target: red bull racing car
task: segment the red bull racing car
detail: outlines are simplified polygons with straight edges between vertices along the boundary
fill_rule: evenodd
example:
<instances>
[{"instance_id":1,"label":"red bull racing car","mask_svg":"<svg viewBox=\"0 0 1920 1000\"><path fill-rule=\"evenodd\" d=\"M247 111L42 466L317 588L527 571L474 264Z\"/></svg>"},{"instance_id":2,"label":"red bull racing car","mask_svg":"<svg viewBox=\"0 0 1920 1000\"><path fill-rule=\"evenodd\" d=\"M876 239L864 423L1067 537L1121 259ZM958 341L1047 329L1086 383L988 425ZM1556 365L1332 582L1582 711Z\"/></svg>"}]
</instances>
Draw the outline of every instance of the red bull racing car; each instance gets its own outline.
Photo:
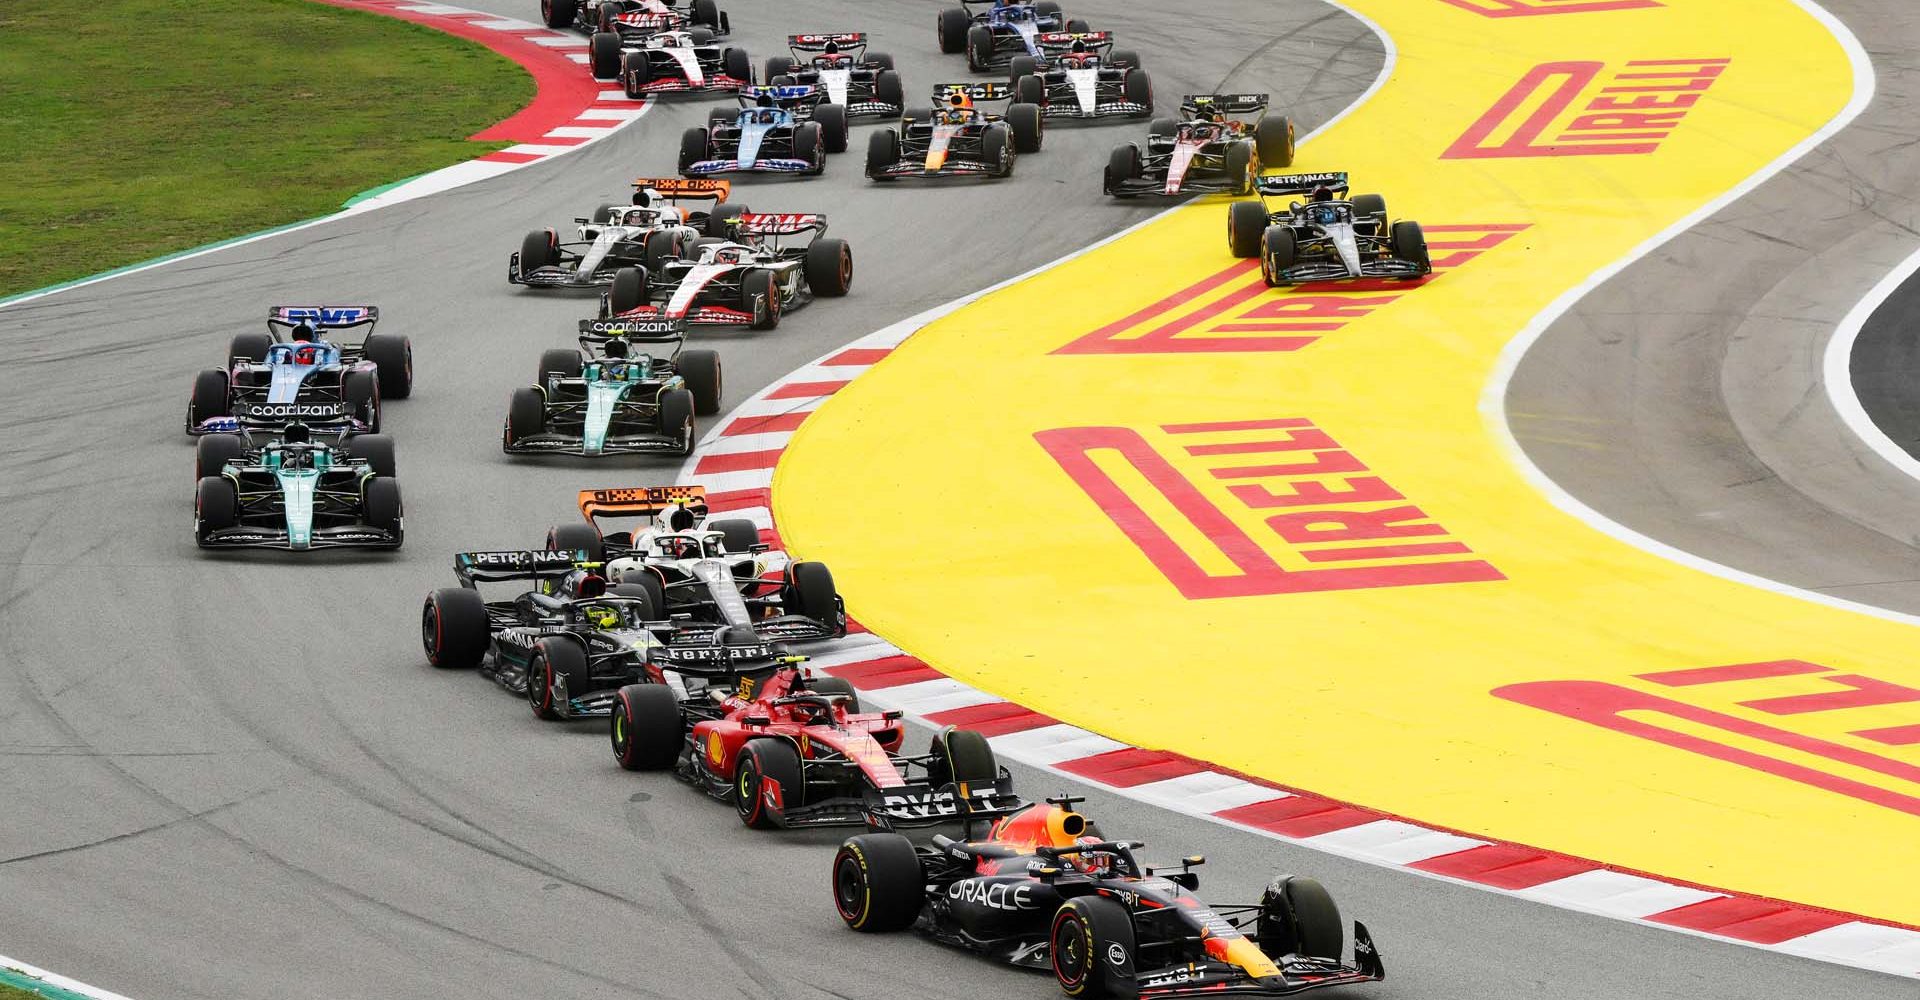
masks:
<instances>
[{"instance_id":1,"label":"red bull racing car","mask_svg":"<svg viewBox=\"0 0 1920 1000\"><path fill-rule=\"evenodd\" d=\"M1011 86L997 83L949 83L934 88L934 107L930 113L917 111L902 119L899 126L881 129L870 136L866 173L874 181L890 181L905 177L923 178L964 176L1001 178L1011 176L1017 154L1038 153L1043 141L1043 120L1039 106L1015 102ZM1010 102L1003 116L980 111L975 102Z\"/></svg>"}]
</instances>

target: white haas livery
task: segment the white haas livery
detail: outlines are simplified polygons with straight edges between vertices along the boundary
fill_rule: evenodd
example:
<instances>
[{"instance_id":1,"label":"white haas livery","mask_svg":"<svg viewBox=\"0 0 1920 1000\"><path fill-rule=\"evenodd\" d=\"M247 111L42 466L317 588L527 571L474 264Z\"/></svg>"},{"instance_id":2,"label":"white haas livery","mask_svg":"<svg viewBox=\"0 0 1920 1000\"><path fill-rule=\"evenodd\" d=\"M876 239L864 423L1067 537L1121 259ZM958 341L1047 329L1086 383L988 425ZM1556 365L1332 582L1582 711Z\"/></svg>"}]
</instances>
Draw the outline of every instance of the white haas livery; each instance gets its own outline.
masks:
<instances>
[{"instance_id":1,"label":"white haas livery","mask_svg":"<svg viewBox=\"0 0 1920 1000\"><path fill-rule=\"evenodd\" d=\"M828 222L822 214L748 213L730 220L731 239L694 239L685 256L664 262L657 268L627 268L618 273L609 292L602 299L601 318L668 318L695 324L743 325L755 329L775 329L785 311L803 306L818 296L837 297L848 293L852 277L852 254L845 241L824 237ZM781 245L784 238L813 233L814 238L800 246Z\"/></svg>"}]
</instances>

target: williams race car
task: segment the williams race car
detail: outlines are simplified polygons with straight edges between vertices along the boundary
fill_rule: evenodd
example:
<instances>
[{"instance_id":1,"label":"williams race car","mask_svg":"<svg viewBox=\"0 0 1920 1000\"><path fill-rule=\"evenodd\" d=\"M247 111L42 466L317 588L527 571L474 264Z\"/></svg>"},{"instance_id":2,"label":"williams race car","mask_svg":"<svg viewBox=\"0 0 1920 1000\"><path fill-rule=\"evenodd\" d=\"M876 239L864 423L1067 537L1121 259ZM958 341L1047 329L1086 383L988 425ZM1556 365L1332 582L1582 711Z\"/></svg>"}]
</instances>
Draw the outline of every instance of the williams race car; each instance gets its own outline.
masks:
<instances>
[{"instance_id":1,"label":"williams race car","mask_svg":"<svg viewBox=\"0 0 1920 1000\"><path fill-rule=\"evenodd\" d=\"M514 390L502 436L502 449L508 454L569 454L589 457L650 452L690 454L695 441L695 415L718 413L722 373L717 353L703 350L683 351L684 322L638 319L626 321L585 320L580 323L580 350L550 350L543 353L534 384ZM657 345L666 349L661 356L633 352L636 347Z\"/></svg>"},{"instance_id":2,"label":"williams race car","mask_svg":"<svg viewBox=\"0 0 1920 1000\"><path fill-rule=\"evenodd\" d=\"M1277 286L1308 282L1367 278L1417 280L1433 270L1421 225L1408 219L1389 223L1385 199L1378 195L1348 196L1348 176L1345 172L1270 176L1259 180L1260 202L1237 202L1229 206L1228 233L1230 248L1236 257L1259 257L1267 284ZM1266 197L1306 196L1308 201L1293 201L1282 211L1270 211Z\"/></svg>"},{"instance_id":3,"label":"williams race car","mask_svg":"<svg viewBox=\"0 0 1920 1000\"><path fill-rule=\"evenodd\" d=\"M1251 193L1262 169L1291 167L1294 156L1294 129L1288 117L1266 114L1268 98L1264 93L1233 95L1187 95L1181 104L1182 120L1157 119L1150 124L1146 146L1131 143L1114 148L1104 173L1103 191L1117 197L1156 194L1225 193L1243 195Z\"/></svg>"},{"instance_id":4,"label":"williams race car","mask_svg":"<svg viewBox=\"0 0 1920 1000\"><path fill-rule=\"evenodd\" d=\"M1072 806L1081 799L1064 796L1001 814L981 840L956 841L937 834L925 848L894 832L869 834L848 839L834 860L833 885L837 910L848 927L866 933L914 929L928 937L1022 967L1052 970L1064 994L1078 998L1148 998L1289 995L1312 989L1382 980L1385 970L1365 925L1354 922L1354 962L1344 963L1344 927L1330 894L1314 879L1284 875L1271 880L1258 904L1209 906L1197 898L1199 856L1185 857L1176 870L1147 868L1135 859L1138 842L1107 840Z\"/></svg>"},{"instance_id":5,"label":"williams race car","mask_svg":"<svg viewBox=\"0 0 1920 1000\"><path fill-rule=\"evenodd\" d=\"M235 428L275 430L297 421L313 428L342 432L377 432L382 400L410 396L412 379L410 339L372 333L380 312L374 306L276 306L269 310L267 333L239 334L230 340L228 367L204 370L195 377L186 420L186 432L193 435L230 431ZM321 338L326 331L362 328L368 331L359 344L337 344Z\"/></svg>"},{"instance_id":6,"label":"williams race car","mask_svg":"<svg viewBox=\"0 0 1920 1000\"><path fill-rule=\"evenodd\" d=\"M577 27L590 31L617 33L625 38L639 39L656 32L701 29L710 37L726 35L730 29L729 16L718 8L717 0L541 0L542 17L549 28Z\"/></svg>"},{"instance_id":7,"label":"williams race car","mask_svg":"<svg viewBox=\"0 0 1920 1000\"><path fill-rule=\"evenodd\" d=\"M1114 49L1110 31L1084 34L1049 33L1036 36L1043 58L1024 55L1013 56L1010 66L1015 101L1039 105L1045 118L1092 119L1119 116L1142 118L1151 116L1153 109L1151 81L1135 52Z\"/></svg>"},{"instance_id":8,"label":"williams race car","mask_svg":"<svg viewBox=\"0 0 1920 1000\"><path fill-rule=\"evenodd\" d=\"M1068 32L1083 33L1091 30L1083 20L1068 20L1058 3L1044 0L963 0L963 6L941 10L937 22L938 40L942 52L949 54L966 53L969 70L979 72L1006 66L1014 55L1022 53L1037 58L1042 55L1036 39L1044 33Z\"/></svg>"},{"instance_id":9,"label":"williams race car","mask_svg":"<svg viewBox=\"0 0 1920 1000\"><path fill-rule=\"evenodd\" d=\"M844 108L846 117L874 116L894 119L904 114L904 89L890 54L868 53L865 33L792 35L787 38L792 55L771 57L766 64L766 80L770 85L807 84L819 87L824 93L824 101Z\"/></svg>"},{"instance_id":10,"label":"williams race car","mask_svg":"<svg viewBox=\"0 0 1920 1000\"><path fill-rule=\"evenodd\" d=\"M196 442L196 539L201 548L252 547L303 551L322 548L360 547L398 549L403 542L402 507L392 440L382 434L357 435L335 445L313 441L305 424L289 423L280 439L255 448L235 422L226 431L206 434Z\"/></svg>"},{"instance_id":11,"label":"williams race car","mask_svg":"<svg viewBox=\"0 0 1920 1000\"><path fill-rule=\"evenodd\" d=\"M976 101L1013 101L1010 85L994 83L940 85L934 89L934 108L929 112L914 111L896 127L884 128L870 135L866 173L874 181L889 181L905 177L1011 177L1017 154L1038 153L1044 140L1041 110L1034 104L1010 103L1004 116L988 115L974 106Z\"/></svg>"},{"instance_id":12,"label":"williams race car","mask_svg":"<svg viewBox=\"0 0 1920 1000\"><path fill-rule=\"evenodd\" d=\"M579 239L562 243L554 229L533 230L524 237L521 250L509 256L508 282L533 287L589 287L610 284L617 269L629 266L655 266L678 253L696 237L725 235L727 220L747 211L747 206L725 202L731 184L724 180L668 178L641 178L633 181L632 205L602 204L590 218L576 218ZM708 210L690 210L679 206L681 200L717 202Z\"/></svg>"},{"instance_id":13,"label":"williams race car","mask_svg":"<svg viewBox=\"0 0 1920 1000\"><path fill-rule=\"evenodd\" d=\"M738 93L743 107L731 118L716 110L706 127L692 127L684 131L678 170L688 178L735 172L768 172L818 175L824 171L827 153L844 151L848 140L845 107L817 101L821 92L810 84L775 87L745 87Z\"/></svg>"},{"instance_id":14,"label":"williams race car","mask_svg":"<svg viewBox=\"0 0 1920 1000\"><path fill-rule=\"evenodd\" d=\"M619 79L628 97L638 98L655 93L735 91L752 83L751 59L745 49L714 44L704 32L667 31L648 36L634 45L625 43L619 34L599 31L589 39L589 57L595 79Z\"/></svg>"},{"instance_id":15,"label":"williams race car","mask_svg":"<svg viewBox=\"0 0 1920 1000\"><path fill-rule=\"evenodd\" d=\"M685 256L663 262L658 269L628 268L619 272L601 304L602 319L667 318L695 324L742 325L758 330L774 329L785 312L804 306L817 296L838 297L848 293L853 273L851 250L843 240L824 237L827 225L824 215L743 213L729 222L732 240L698 239L690 243ZM784 246L781 239L811 232L815 237L803 246Z\"/></svg>"}]
</instances>

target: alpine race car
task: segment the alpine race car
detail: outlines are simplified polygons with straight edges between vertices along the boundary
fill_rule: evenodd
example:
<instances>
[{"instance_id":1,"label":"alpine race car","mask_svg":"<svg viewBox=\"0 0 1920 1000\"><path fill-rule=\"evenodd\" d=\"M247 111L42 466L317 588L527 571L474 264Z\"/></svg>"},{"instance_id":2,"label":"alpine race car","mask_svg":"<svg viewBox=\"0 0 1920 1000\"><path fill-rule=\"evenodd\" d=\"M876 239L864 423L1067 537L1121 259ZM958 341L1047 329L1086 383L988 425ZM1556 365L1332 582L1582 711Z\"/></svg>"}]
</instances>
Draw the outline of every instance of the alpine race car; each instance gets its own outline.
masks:
<instances>
[{"instance_id":1,"label":"alpine race car","mask_svg":"<svg viewBox=\"0 0 1920 1000\"><path fill-rule=\"evenodd\" d=\"M542 356L534 385L514 389L502 435L502 450L508 454L568 454L588 457L653 452L689 455L695 442L695 414L718 412L721 378L719 355L709 350L682 351L684 322L655 319L610 322L586 319L580 323L580 350L548 350ZM633 352L642 345L665 346L664 356Z\"/></svg>"},{"instance_id":2,"label":"alpine race car","mask_svg":"<svg viewBox=\"0 0 1920 1000\"><path fill-rule=\"evenodd\" d=\"M738 93L743 106L731 118L716 110L706 126L684 130L678 170L688 178L735 172L768 172L818 175L824 171L827 153L844 151L847 143L847 122L844 106L818 102L819 91L812 84L775 87L745 87Z\"/></svg>"},{"instance_id":3,"label":"alpine race car","mask_svg":"<svg viewBox=\"0 0 1920 1000\"><path fill-rule=\"evenodd\" d=\"M1258 904L1211 906L1197 898L1199 855L1186 857L1175 868L1147 868L1133 855L1142 843L1106 839L1072 806L1081 799L1063 795L993 817L983 839L958 841L936 834L925 848L896 833L873 833L848 839L835 857L832 884L838 911L847 927L869 933L914 929L925 936L1018 966L1052 971L1064 993L1075 998L1147 998L1290 995L1311 989L1383 980L1385 969L1365 925L1354 922L1354 961L1344 963L1344 926L1326 889L1314 879L1284 874L1271 880ZM966 822L969 838L980 820Z\"/></svg>"},{"instance_id":4,"label":"alpine race car","mask_svg":"<svg viewBox=\"0 0 1920 1000\"><path fill-rule=\"evenodd\" d=\"M1092 119L1117 116L1150 117L1153 111L1152 83L1135 52L1115 49L1110 31L1083 34L1045 33L1035 39L1043 57L1016 55L1009 61L1015 101L1038 105L1045 118Z\"/></svg>"},{"instance_id":5,"label":"alpine race car","mask_svg":"<svg viewBox=\"0 0 1920 1000\"><path fill-rule=\"evenodd\" d=\"M1034 104L1009 103L1004 116L987 114L975 107L975 101L1013 101L1012 87L1000 83L943 84L934 89L934 108L929 112L916 111L903 118L897 127L887 127L870 135L866 175L874 181L889 181L904 177L1011 177L1017 154L1039 152L1044 138L1041 109Z\"/></svg>"},{"instance_id":6,"label":"alpine race car","mask_svg":"<svg viewBox=\"0 0 1920 1000\"><path fill-rule=\"evenodd\" d=\"M356 435L334 445L313 441L306 424L289 423L280 439L256 448L235 421L222 430L204 435L196 443L196 540L201 548L252 547L304 551L322 548L360 547L398 549L403 541L403 512L392 439L378 434Z\"/></svg>"},{"instance_id":7,"label":"alpine race car","mask_svg":"<svg viewBox=\"0 0 1920 1000\"><path fill-rule=\"evenodd\" d=\"M642 38L655 32L701 29L710 37L724 36L730 32L729 16L718 8L717 0L541 0L542 20L551 28L579 27L590 31L619 33L622 37Z\"/></svg>"},{"instance_id":8,"label":"alpine race car","mask_svg":"<svg viewBox=\"0 0 1920 1000\"><path fill-rule=\"evenodd\" d=\"M596 32L589 40L590 63L595 79L618 79L628 97L639 98L655 93L735 91L752 83L751 58L743 48L716 45L702 33L671 31L650 35L631 46L623 41L620 35L610 32Z\"/></svg>"},{"instance_id":9,"label":"alpine race car","mask_svg":"<svg viewBox=\"0 0 1920 1000\"><path fill-rule=\"evenodd\" d=\"M866 33L849 33L792 35L787 39L792 55L770 57L764 70L769 85L811 84L824 90L824 101L843 107L848 118L871 116L894 119L904 114L904 88L891 56L884 53L868 53Z\"/></svg>"},{"instance_id":10,"label":"alpine race car","mask_svg":"<svg viewBox=\"0 0 1920 1000\"><path fill-rule=\"evenodd\" d=\"M1196 193L1250 194L1263 169L1291 167L1294 157L1294 128L1287 116L1267 115L1268 96L1263 94L1187 95L1181 104L1182 120L1156 119L1150 125L1146 144L1131 143L1114 148L1104 173L1103 191L1119 198L1145 194L1176 195Z\"/></svg>"},{"instance_id":11,"label":"alpine race car","mask_svg":"<svg viewBox=\"0 0 1920 1000\"><path fill-rule=\"evenodd\" d=\"M723 236L727 220L747 210L747 206L725 202L731 188L726 180L667 178L641 178L633 181L632 205L602 204L590 218L576 218L578 240L562 242L553 228L533 231L524 236L521 249L509 257L508 282L533 287L589 287L610 284L617 269L630 266L654 266L679 253L686 244L702 235ZM716 202L709 210L688 210L678 205L681 200Z\"/></svg>"},{"instance_id":12,"label":"alpine race car","mask_svg":"<svg viewBox=\"0 0 1920 1000\"><path fill-rule=\"evenodd\" d=\"M1037 58L1042 55L1036 40L1042 34L1054 32L1084 33L1091 30L1085 21L1067 18L1058 3L1044 0L962 0L962 6L941 10L937 22L938 40L942 52L952 54L965 53L969 69L976 72L1005 67L1015 54L1023 53Z\"/></svg>"},{"instance_id":13,"label":"alpine race car","mask_svg":"<svg viewBox=\"0 0 1920 1000\"><path fill-rule=\"evenodd\" d=\"M774 329L785 312L802 307L818 296L835 297L847 295L853 274L852 255L846 241L824 237L827 225L824 215L743 213L730 221L731 240L697 239L690 244L685 257L664 261L658 269L628 268L619 272L601 304L602 319L667 318L695 324L742 325L758 330ZM813 232L816 236L803 246L782 246L781 238Z\"/></svg>"},{"instance_id":14,"label":"alpine race car","mask_svg":"<svg viewBox=\"0 0 1920 1000\"><path fill-rule=\"evenodd\" d=\"M1405 219L1390 224L1385 199L1377 194L1348 197L1349 181L1345 172L1270 176L1259 180L1260 202L1237 202L1229 206L1228 233L1230 248L1236 257L1259 257L1267 284L1277 286L1307 282L1365 278L1418 279L1433 271L1428 249L1420 223ZM1281 211L1270 211L1265 198L1306 195L1308 201L1294 201Z\"/></svg>"},{"instance_id":15,"label":"alpine race car","mask_svg":"<svg viewBox=\"0 0 1920 1000\"><path fill-rule=\"evenodd\" d=\"M862 713L852 687L843 679L815 677L798 665L805 658L779 655L755 662L729 656L725 661L660 663L660 676L619 690L610 731L613 751L621 766L630 770L673 769L677 776L717 799L732 802L741 821L750 828L864 825L881 829L942 823L970 808L988 810L1014 802L1010 775L999 766L983 735L949 726L936 735L926 755L901 754L904 731L900 711Z\"/></svg>"},{"instance_id":16,"label":"alpine race car","mask_svg":"<svg viewBox=\"0 0 1920 1000\"><path fill-rule=\"evenodd\" d=\"M204 370L195 377L186 420L187 434L226 432L235 427L271 431L297 421L313 428L342 432L375 432L379 427L382 400L410 396L412 379L410 338L372 333L380 312L374 306L276 306L269 309L267 333L238 334L230 341L228 366ZM363 328L368 331L359 344L337 344L321 338L326 331Z\"/></svg>"}]
</instances>

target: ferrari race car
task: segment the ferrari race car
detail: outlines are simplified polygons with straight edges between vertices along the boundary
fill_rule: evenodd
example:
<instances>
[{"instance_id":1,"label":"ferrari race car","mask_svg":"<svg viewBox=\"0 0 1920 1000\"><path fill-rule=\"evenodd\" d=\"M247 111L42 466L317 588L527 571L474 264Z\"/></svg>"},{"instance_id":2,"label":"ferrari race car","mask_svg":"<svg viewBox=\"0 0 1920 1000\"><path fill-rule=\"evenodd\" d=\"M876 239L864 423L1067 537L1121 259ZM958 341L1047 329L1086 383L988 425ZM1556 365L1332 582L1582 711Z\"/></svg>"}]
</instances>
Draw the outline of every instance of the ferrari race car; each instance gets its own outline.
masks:
<instances>
[{"instance_id":1,"label":"ferrari race car","mask_svg":"<svg viewBox=\"0 0 1920 1000\"><path fill-rule=\"evenodd\" d=\"M619 33L622 37L641 38L656 32L702 29L711 37L729 34L730 26L728 15L719 9L717 0L541 0L542 18L549 28L579 27L591 31Z\"/></svg>"},{"instance_id":2,"label":"ferrari race car","mask_svg":"<svg viewBox=\"0 0 1920 1000\"><path fill-rule=\"evenodd\" d=\"M617 269L630 266L655 266L680 252L685 244L702 235L724 236L727 220L747 210L745 206L726 202L731 183L723 180L668 178L641 178L633 181L632 205L602 204L590 218L575 218L579 239L562 243L554 229L533 230L524 237L521 250L509 256L508 282L533 287L586 287L610 284ZM716 202L709 210L688 210L678 205L681 200Z\"/></svg>"},{"instance_id":3,"label":"ferrari race car","mask_svg":"<svg viewBox=\"0 0 1920 1000\"><path fill-rule=\"evenodd\" d=\"M768 172L818 175L824 171L828 152L844 152L847 144L847 120L844 106L818 102L819 90L810 84L776 87L745 87L738 93L742 106L732 117L716 109L706 127L689 127L683 134L678 170L688 178L733 172Z\"/></svg>"},{"instance_id":4,"label":"ferrari race car","mask_svg":"<svg viewBox=\"0 0 1920 1000\"><path fill-rule=\"evenodd\" d=\"M628 97L639 98L653 93L735 91L752 83L750 55L743 48L717 46L701 31L690 32L670 31L649 35L632 46L614 32L596 32L589 40L590 65L595 79L618 79Z\"/></svg>"},{"instance_id":5,"label":"ferrari race car","mask_svg":"<svg viewBox=\"0 0 1920 1000\"><path fill-rule=\"evenodd\" d=\"M990 810L1016 803L1007 774L980 733L948 727L935 736L926 755L902 755L904 731L900 711L861 713L853 688L842 678L816 678L797 664L805 658L775 655L769 662L663 662L654 681L620 689L611 726L612 751L622 767L632 770L673 769L679 777L716 798L733 803L742 823L752 828L863 825L881 829L942 823L969 809Z\"/></svg>"},{"instance_id":6,"label":"ferrari race car","mask_svg":"<svg viewBox=\"0 0 1920 1000\"><path fill-rule=\"evenodd\" d=\"M1353 964L1343 962L1344 932L1338 909L1319 881L1287 874L1271 880L1258 904L1209 906L1195 895L1202 856L1188 856L1175 869L1145 867L1134 856L1140 842L1107 840L1072 806L1081 799L1064 796L1004 813L992 821L985 839L958 841L936 834L925 848L896 833L873 833L848 839L833 861L835 905L848 928L868 933L907 929L1014 965L1052 971L1065 995L1078 998L1149 998L1283 995L1385 979L1384 967L1365 926L1355 921ZM978 819L966 823L970 837Z\"/></svg>"},{"instance_id":7,"label":"ferrari race car","mask_svg":"<svg viewBox=\"0 0 1920 1000\"><path fill-rule=\"evenodd\" d=\"M547 350L542 356L534 384L513 390L501 441L506 454L569 454L589 457L652 452L690 455L696 439L695 415L718 413L721 379L719 356L710 350L682 351L684 322L640 319L627 321L581 321L580 350ZM642 346L665 346L664 357L633 350Z\"/></svg>"},{"instance_id":8,"label":"ferrari race car","mask_svg":"<svg viewBox=\"0 0 1920 1000\"><path fill-rule=\"evenodd\" d=\"M824 101L844 108L846 117L875 116L892 119L904 114L904 89L890 54L866 52L866 33L798 34L787 38L792 55L770 57L765 68L768 85L808 84L818 87L824 93Z\"/></svg>"},{"instance_id":9,"label":"ferrari race car","mask_svg":"<svg viewBox=\"0 0 1920 1000\"><path fill-rule=\"evenodd\" d=\"M1260 202L1238 202L1229 206L1228 238L1235 257L1259 257L1267 284L1277 286L1306 282L1368 278L1419 279L1433 270L1421 225L1408 219L1389 223L1385 199L1377 194L1348 197L1348 174L1340 173L1265 176L1259 183ZM1269 211L1266 197L1307 196L1307 202L1295 201L1282 211Z\"/></svg>"},{"instance_id":10,"label":"ferrari race car","mask_svg":"<svg viewBox=\"0 0 1920 1000\"><path fill-rule=\"evenodd\" d=\"M195 377L186 420L187 434L227 432L234 427L274 431L296 421L313 428L344 432L377 432L383 398L403 398L411 394L412 349L408 337L373 334L379 311L374 306L276 306L269 309L267 333L239 334L230 340L228 367L203 370ZM362 328L368 331L359 344L336 344L321 337L326 331Z\"/></svg>"},{"instance_id":11,"label":"ferrari race car","mask_svg":"<svg viewBox=\"0 0 1920 1000\"><path fill-rule=\"evenodd\" d=\"M775 329L784 313L808 304L817 296L836 297L847 295L853 274L852 255L845 241L824 237L827 224L824 215L743 213L729 222L731 239L695 239L684 256L664 261L658 269L628 268L619 272L601 304L602 319L666 318L697 324L744 325L756 330ZM803 246L782 246L781 238L812 232L816 236Z\"/></svg>"},{"instance_id":12,"label":"ferrari race car","mask_svg":"<svg viewBox=\"0 0 1920 1000\"><path fill-rule=\"evenodd\" d=\"M1009 103L1004 116L987 114L975 107L975 101L1013 101L1012 88L1004 83L955 83L936 86L932 111L911 113L896 127L887 127L870 135L866 173L874 181L889 181L904 177L1011 177L1017 154L1040 152L1043 140L1042 110L1034 104Z\"/></svg>"},{"instance_id":13,"label":"ferrari race car","mask_svg":"<svg viewBox=\"0 0 1920 1000\"><path fill-rule=\"evenodd\" d=\"M1150 78L1133 51L1115 50L1110 31L1083 34L1045 33L1035 39L1043 57L1016 55L1009 62L1015 101L1039 106L1045 118L1091 119L1117 116L1150 117L1154 109Z\"/></svg>"},{"instance_id":14,"label":"ferrari race car","mask_svg":"<svg viewBox=\"0 0 1920 1000\"><path fill-rule=\"evenodd\" d=\"M1014 55L1021 53L1037 58L1042 55L1036 39L1042 34L1060 32L1084 33L1091 30L1085 21L1067 19L1059 3L1042 0L961 0L962 6L941 10L937 23L938 38L941 51L950 54L965 53L969 69L976 72L1005 67Z\"/></svg>"},{"instance_id":15,"label":"ferrari race car","mask_svg":"<svg viewBox=\"0 0 1920 1000\"><path fill-rule=\"evenodd\" d=\"M1156 119L1150 125L1146 146L1131 143L1114 148L1104 174L1103 191L1119 198L1145 194L1178 195L1194 193L1250 194L1263 169L1291 167L1294 157L1294 129L1288 117L1267 115L1268 96L1263 94L1187 95L1181 104L1182 120Z\"/></svg>"},{"instance_id":16,"label":"ferrari race car","mask_svg":"<svg viewBox=\"0 0 1920 1000\"><path fill-rule=\"evenodd\" d=\"M201 548L251 547L302 550L345 547L399 548L403 542L402 504L391 437L375 434L352 436L335 445L312 441L307 425L295 422L286 426L280 439L255 448L236 421L196 441L196 539Z\"/></svg>"}]
</instances>

